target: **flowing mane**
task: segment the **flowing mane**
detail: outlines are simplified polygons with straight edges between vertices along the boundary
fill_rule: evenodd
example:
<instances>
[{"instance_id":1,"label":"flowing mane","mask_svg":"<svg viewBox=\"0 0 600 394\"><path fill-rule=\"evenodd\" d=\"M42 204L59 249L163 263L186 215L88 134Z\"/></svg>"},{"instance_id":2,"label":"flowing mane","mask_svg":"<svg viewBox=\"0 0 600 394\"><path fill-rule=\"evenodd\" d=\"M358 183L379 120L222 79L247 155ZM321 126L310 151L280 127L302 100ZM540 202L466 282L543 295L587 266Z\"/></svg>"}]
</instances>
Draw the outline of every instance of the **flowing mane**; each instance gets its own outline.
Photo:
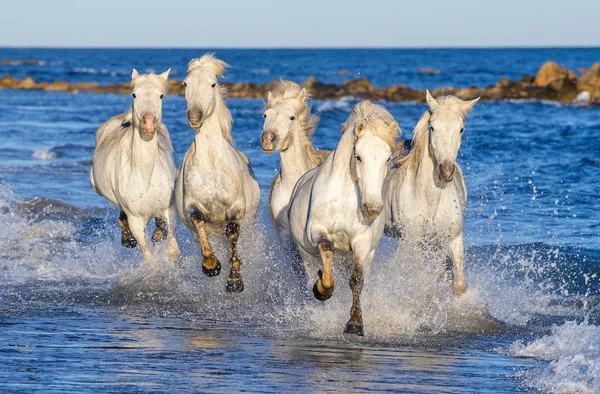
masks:
<instances>
[{"instance_id":1,"label":"flowing mane","mask_svg":"<svg viewBox=\"0 0 600 394\"><path fill-rule=\"evenodd\" d=\"M398 160L398 164L402 172L416 174L420 162L424 151L427 147L429 143L429 135L428 130L430 118L432 114L432 110L428 109L421 117L414 129L411 144L410 152L405 156ZM444 96L436 99L438 105L448 111L453 111L463 119L467 116L467 113L471 106L465 106L465 101L455 96Z\"/></svg>"},{"instance_id":2,"label":"flowing mane","mask_svg":"<svg viewBox=\"0 0 600 394\"><path fill-rule=\"evenodd\" d=\"M215 102L216 110L223 137L230 143L233 144L233 139L231 133L233 122L231 114L225 103L224 99L226 96L226 89L223 85L219 84L219 88L216 92ZM188 65L187 75L189 75L196 70L207 71L213 73L217 79L223 76L224 72L230 66L225 62L216 58L213 53L208 53L199 58L192 59Z\"/></svg>"},{"instance_id":3,"label":"flowing mane","mask_svg":"<svg viewBox=\"0 0 600 394\"><path fill-rule=\"evenodd\" d=\"M323 159L314 148L312 142L312 136L319 120L319 115L310 112L310 105L304 100L298 100L297 98L303 88L299 85L291 81L286 80L282 80L277 83L275 87L271 92L272 96L266 105L266 110L278 104L286 104L292 107L296 113L299 125L299 131L301 140L306 151L311 161L315 165L319 165ZM310 98L307 93L306 99Z\"/></svg>"},{"instance_id":4,"label":"flowing mane","mask_svg":"<svg viewBox=\"0 0 600 394\"><path fill-rule=\"evenodd\" d=\"M147 83L151 83L159 86L163 94L166 95L168 92L169 84L167 80L156 74L150 73L148 74L141 74L131 81L130 86L134 88L139 85Z\"/></svg>"},{"instance_id":5,"label":"flowing mane","mask_svg":"<svg viewBox=\"0 0 600 394\"><path fill-rule=\"evenodd\" d=\"M349 130L357 129L357 134L368 128L378 137L385 141L393 151L396 149L396 140L401 131L393 117L384 107L374 104L366 100L356 105L352 113L342 127L342 134Z\"/></svg>"}]
</instances>

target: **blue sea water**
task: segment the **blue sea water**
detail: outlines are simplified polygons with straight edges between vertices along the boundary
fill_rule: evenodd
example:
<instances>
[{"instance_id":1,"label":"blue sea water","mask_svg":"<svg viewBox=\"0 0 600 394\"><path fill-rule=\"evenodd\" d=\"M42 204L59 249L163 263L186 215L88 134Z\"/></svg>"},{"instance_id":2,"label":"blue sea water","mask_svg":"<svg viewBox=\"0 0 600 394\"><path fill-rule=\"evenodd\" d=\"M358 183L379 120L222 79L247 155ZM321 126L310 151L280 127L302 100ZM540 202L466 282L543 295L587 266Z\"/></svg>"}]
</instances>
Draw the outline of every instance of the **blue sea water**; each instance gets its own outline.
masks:
<instances>
[{"instance_id":1,"label":"blue sea water","mask_svg":"<svg viewBox=\"0 0 600 394\"><path fill-rule=\"evenodd\" d=\"M267 392L299 391L512 392L600 392L600 333L600 214L597 208L600 195L600 109L541 102L478 102L467 121L459 159L470 194L465 220L466 268L469 290L463 302L446 301L432 308L424 303L419 284L422 276L393 240L383 238L364 296L365 338L348 338L340 334L348 316L349 290L339 285L335 296L324 305L303 296L290 272L290 260L278 247L266 211L266 194L279 163L277 155L266 155L260 148L262 100L228 99L234 120L233 135L238 147L248 155L264 195L256 226L242 234L240 250L247 287L240 295L225 294L222 278L205 278L200 271L199 251L182 225L178 232L183 254L177 268L147 275L136 268L141 260L139 251L122 249L116 220L119 213L90 188L88 177L96 129L109 118L125 110L132 100L129 95L0 90L0 386L8 391L234 391ZM575 49L279 50L215 50L231 67L225 78L230 81L264 82L286 77L301 82L310 76L337 83L364 75L378 87L401 83L418 89L451 86L490 85L502 77L518 79L525 74L534 74L544 61L552 60L578 71L600 60L599 48ZM173 68L175 78L182 78L188 61L206 50L174 49L140 50L0 49L0 59L40 59L40 65L0 65L0 75L31 76L37 81L95 81L103 84L127 82L132 66L143 72ZM321 118L313 140L318 148L333 149L340 137L340 126L358 100L348 97L338 101L313 101ZM180 162L194 136L185 119L185 99L169 95L162 111ZM395 117L408 139L425 105L382 102ZM436 67L440 74L418 74L419 68Z\"/></svg>"}]
</instances>

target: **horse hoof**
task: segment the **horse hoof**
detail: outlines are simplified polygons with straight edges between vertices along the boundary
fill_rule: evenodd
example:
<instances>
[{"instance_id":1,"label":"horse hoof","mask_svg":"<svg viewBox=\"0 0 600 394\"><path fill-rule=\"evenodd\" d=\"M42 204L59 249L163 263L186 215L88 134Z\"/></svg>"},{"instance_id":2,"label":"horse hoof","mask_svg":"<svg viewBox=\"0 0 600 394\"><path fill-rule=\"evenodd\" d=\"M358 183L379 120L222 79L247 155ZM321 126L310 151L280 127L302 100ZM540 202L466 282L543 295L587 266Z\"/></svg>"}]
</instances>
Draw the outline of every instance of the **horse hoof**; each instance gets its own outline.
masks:
<instances>
[{"instance_id":1,"label":"horse hoof","mask_svg":"<svg viewBox=\"0 0 600 394\"><path fill-rule=\"evenodd\" d=\"M349 321L346 326L344 330L345 335L346 334L353 335L364 336L364 331L362 323L357 322Z\"/></svg>"},{"instance_id":2,"label":"horse hoof","mask_svg":"<svg viewBox=\"0 0 600 394\"><path fill-rule=\"evenodd\" d=\"M241 279L237 279L231 280L233 279L228 279L226 286L226 291L232 293L238 293L243 291L244 289L244 284L242 279L240 278Z\"/></svg>"},{"instance_id":3,"label":"horse hoof","mask_svg":"<svg viewBox=\"0 0 600 394\"><path fill-rule=\"evenodd\" d=\"M333 292L332 290L330 294L322 294L318 291L317 282L315 282L315 284L313 286L313 293L315 298L320 301L325 301L329 299L332 296Z\"/></svg>"},{"instance_id":4,"label":"horse hoof","mask_svg":"<svg viewBox=\"0 0 600 394\"><path fill-rule=\"evenodd\" d=\"M217 276L220 274L221 270L221 265L219 261L213 255L213 259L217 261L214 265L214 268L207 268L203 262L202 269L203 272L206 276L211 277ZM207 259L205 257L205 263Z\"/></svg>"},{"instance_id":5,"label":"horse hoof","mask_svg":"<svg viewBox=\"0 0 600 394\"><path fill-rule=\"evenodd\" d=\"M121 242L124 247L129 248L135 248L137 245L137 240L136 242L135 238L128 238L122 237L122 238Z\"/></svg>"}]
</instances>

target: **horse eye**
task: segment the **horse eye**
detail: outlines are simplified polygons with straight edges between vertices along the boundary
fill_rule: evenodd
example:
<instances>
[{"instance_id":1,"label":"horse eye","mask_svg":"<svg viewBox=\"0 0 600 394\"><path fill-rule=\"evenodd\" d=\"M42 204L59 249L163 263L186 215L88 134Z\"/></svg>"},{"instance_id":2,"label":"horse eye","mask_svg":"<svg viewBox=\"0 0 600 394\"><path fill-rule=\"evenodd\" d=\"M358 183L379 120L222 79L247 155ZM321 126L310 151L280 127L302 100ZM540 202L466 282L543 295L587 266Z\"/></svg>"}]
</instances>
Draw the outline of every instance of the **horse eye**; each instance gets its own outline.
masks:
<instances>
[{"instance_id":1,"label":"horse eye","mask_svg":"<svg viewBox=\"0 0 600 394\"><path fill-rule=\"evenodd\" d=\"M392 157L390 156L387 160L388 161L385 161L389 163Z\"/></svg>"},{"instance_id":2,"label":"horse eye","mask_svg":"<svg viewBox=\"0 0 600 394\"><path fill-rule=\"evenodd\" d=\"M265 114L261 115L264 116L262 117L266 119L267 115Z\"/></svg>"},{"instance_id":3,"label":"horse eye","mask_svg":"<svg viewBox=\"0 0 600 394\"><path fill-rule=\"evenodd\" d=\"M136 94L133 93L131 94L134 99L136 98Z\"/></svg>"},{"instance_id":4,"label":"horse eye","mask_svg":"<svg viewBox=\"0 0 600 394\"><path fill-rule=\"evenodd\" d=\"M290 120L292 121L295 120L295 116L290 116Z\"/></svg>"},{"instance_id":5,"label":"horse eye","mask_svg":"<svg viewBox=\"0 0 600 394\"><path fill-rule=\"evenodd\" d=\"M434 130L433 126L430 126L432 132L434 132Z\"/></svg>"},{"instance_id":6,"label":"horse eye","mask_svg":"<svg viewBox=\"0 0 600 394\"><path fill-rule=\"evenodd\" d=\"M164 94L161 94L160 97L160 99L163 99L164 98Z\"/></svg>"},{"instance_id":7,"label":"horse eye","mask_svg":"<svg viewBox=\"0 0 600 394\"><path fill-rule=\"evenodd\" d=\"M360 156L358 155L354 155L355 159L359 162L362 162L362 160Z\"/></svg>"},{"instance_id":8,"label":"horse eye","mask_svg":"<svg viewBox=\"0 0 600 394\"><path fill-rule=\"evenodd\" d=\"M183 84L182 85L185 87L187 87L187 83L185 81L181 83Z\"/></svg>"},{"instance_id":9,"label":"horse eye","mask_svg":"<svg viewBox=\"0 0 600 394\"><path fill-rule=\"evenodd\" d=\"M465 128L461 128L460 133L463 133L464 129Z\"/></svg>"},{"instance_id":10,"label":"horse eye","mask_svg":"<svg viewBox=\"0 0 600 394\"><path fill-rule=\"evenodd\" d=\"M213 83L211 86L213 89L216 85L216 83Z\"/></svg>"}]
</instances>

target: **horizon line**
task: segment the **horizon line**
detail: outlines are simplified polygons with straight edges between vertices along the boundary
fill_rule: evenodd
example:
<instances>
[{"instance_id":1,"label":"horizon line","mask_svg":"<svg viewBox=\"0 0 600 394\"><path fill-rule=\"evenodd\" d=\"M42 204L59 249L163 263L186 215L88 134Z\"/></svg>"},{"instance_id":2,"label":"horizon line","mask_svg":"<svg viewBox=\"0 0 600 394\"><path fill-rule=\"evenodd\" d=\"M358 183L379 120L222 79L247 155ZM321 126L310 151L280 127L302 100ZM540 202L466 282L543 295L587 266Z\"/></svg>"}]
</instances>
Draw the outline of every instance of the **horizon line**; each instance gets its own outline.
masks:
<instances>
[{"instance_id":1,"label":"horizon line","mask_svg":"<svg viewBox=\"0 0 600 394\"><path fill-rule=\"evenodd\" d=\"M126 49L149 49L153 50L176 49L205 49L209 50L213 49L217 50L414 50L457 49L478 49L483 50L488 49L492 50L503 49L600 49L600 45L561 45L557 46L549 45L515 45L463 46L459 45L453 46L358 46L354 47L350 46L258 46L182 46L47 46L43 45L39 46L13 46L0 44L0 49L102 49L107 50Z\"/></svg>"}]
</instances>

